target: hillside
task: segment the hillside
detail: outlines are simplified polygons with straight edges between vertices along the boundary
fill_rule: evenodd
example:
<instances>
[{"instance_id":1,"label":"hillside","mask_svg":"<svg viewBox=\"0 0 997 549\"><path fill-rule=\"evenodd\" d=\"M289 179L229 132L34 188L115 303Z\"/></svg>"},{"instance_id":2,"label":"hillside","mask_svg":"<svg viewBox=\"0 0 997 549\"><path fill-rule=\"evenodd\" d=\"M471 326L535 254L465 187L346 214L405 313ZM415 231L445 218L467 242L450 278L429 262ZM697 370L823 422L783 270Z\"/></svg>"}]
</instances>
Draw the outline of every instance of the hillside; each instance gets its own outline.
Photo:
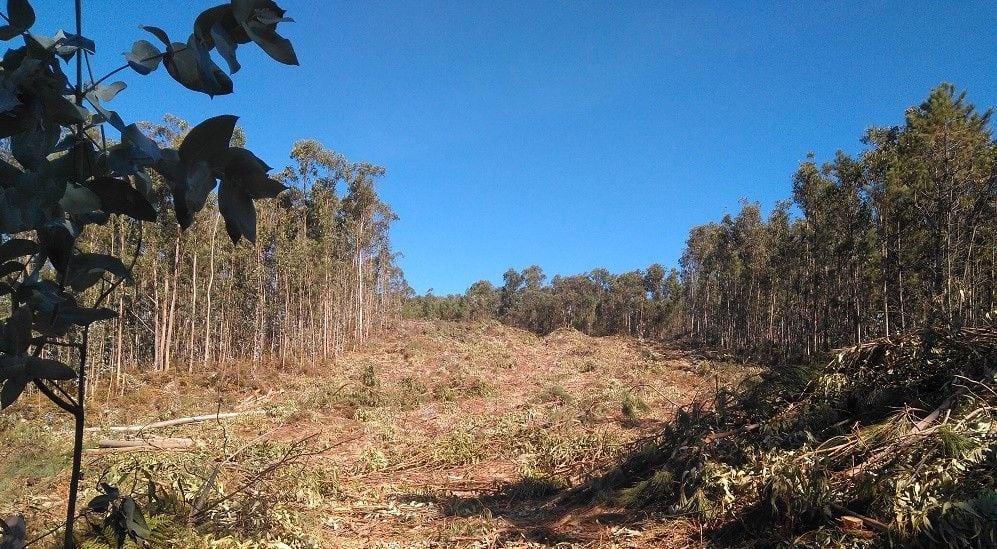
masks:
<instances>
[{"instance_id":1,"label":"hillside","mask_svg":"<svg viewBox=\"0 0 997 549\"><path fill-rule=\"evenodd\" d=\"M592 505L568 508L562 494L607 469L660 428L678 406L713 393L749 373L749 369L715 362L625 337L594 338L566 329L541 337L493 322L472 324L407 321L388 334L327 364L239 364L205 375L171 371L128 378L124 396L97 389L91 401L91 418L102 418L100 429L87 434L91 449L102 440L147 439L154 446L190 444L189 448L128 450L90 449L85 457L84 502L98 494L98 480L133 494L152 516L148 522L161 545L236 547L254 539L264 546L386 547L473 546L543 547L563 543L578 546L639 546L664 536L691 536L688 523L641 523L642 514L622 514ZM8 457L0 467L0 514L27 513L30 538L58 525L63 506L72 426L35 394L1 416L0 433ZM107 430L110 426L143 425L159 420L231 411L248 412L240 416L130 434Z\"/></svg>"}]
</instances>

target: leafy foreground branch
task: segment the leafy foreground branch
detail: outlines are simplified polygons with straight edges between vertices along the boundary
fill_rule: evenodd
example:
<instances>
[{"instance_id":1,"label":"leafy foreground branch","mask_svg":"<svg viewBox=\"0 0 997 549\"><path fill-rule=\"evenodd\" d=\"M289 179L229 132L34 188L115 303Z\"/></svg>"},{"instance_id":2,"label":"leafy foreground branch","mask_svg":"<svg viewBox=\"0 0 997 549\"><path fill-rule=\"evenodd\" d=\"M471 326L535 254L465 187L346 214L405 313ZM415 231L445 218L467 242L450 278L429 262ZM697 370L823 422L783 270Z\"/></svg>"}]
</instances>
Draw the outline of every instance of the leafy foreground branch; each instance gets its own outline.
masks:
<instances>
[{"instance_id":1,"label":"leafy foreground branch","mask_svg":"<svg viewBox=\"0 0 997 549\"><path fill-rule=\"evenodd\" d=\"M83 437L86 413L88 343L91 325L117 317L117 312L102 306L117 286L131 279L131 270L121 261L122 249L87 249L83 235L88 226L107 224L113 214L124 216L138 233L141 222L157 222L155 179L167 188L179 227L187 228L217 186L219 209L232 242L256 239L256 200L275 197L286 188L266 174L272 169L247 149L231 145L237 116L223 114L192 127L177 148L161 147L135 124L125 124L119 115L103 106L127 86L124 82L102 83L127 66L143 76L163 65L171 77L185 87L211 96L232 93L232 80L210 59L213 49L226 60L231 74L240 69L235 54L238 44L257 43L272 59L285 64L298 64L292 45L275 31L278 24L287 21L283 10L270 0L233 0L200 13L186 43L172 42L164 30L149 26L142 28L164 44L164 51L144 40L135 41L124 66L96 79L91 68L96 43L83 35L82 0L75 0L75 32L59 31L53 38L30 32L37 16L28 0L7 0L0 41L24 41L9 48L0 61L0 139L9 139L9 153L0 157L0 296L3 315L0 337L0 408L10 407L31 385L74 419L74 444L63 543L67 549L75 547L74 523L82 469ZM107 487L105 506L118 525L117 545L146 536L135 500ZM3 547L24 546L24 521L2 522ZM110 145L106 133L113 129L120 133L120 140ZM143 251L140 236L133 249L136 257Z\"/></svg>"},{"instance_id":2,"label":"leafy foreground branch","mask_svg":"<svg viewBox=\"0 0 997 549\"><path fill-rule=\"evenodd\" d=\"M822 547L917 546L988 547L997 546L997 448L995 372L997 368L997 326L955 331L936 327L841 350L827 367L780 367L748 380L739 392L718 391L712 402L699 401L681 408L660 435L601 478L569 494L569 501L608 500L616 504L693 519L713 543L723 546L785 545Z\"/></svg>"}]
</instances>

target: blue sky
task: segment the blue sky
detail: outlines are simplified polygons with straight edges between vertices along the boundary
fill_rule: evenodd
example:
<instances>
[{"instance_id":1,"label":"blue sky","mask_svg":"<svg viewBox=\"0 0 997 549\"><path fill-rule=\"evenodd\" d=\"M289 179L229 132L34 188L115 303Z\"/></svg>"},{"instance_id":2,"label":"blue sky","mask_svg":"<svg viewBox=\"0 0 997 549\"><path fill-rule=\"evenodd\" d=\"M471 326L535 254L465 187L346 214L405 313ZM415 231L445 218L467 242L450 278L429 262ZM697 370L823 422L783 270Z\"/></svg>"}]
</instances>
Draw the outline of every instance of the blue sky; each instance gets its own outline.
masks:
<instances>
[{"instance_id":1,"label":"blue sky","mask_svg":"<svg viewBox=\"0 0 997 549\"><path fill-rule=\"evenodd\" d=\"M312 137L355 160L369 160L388 168L379 192L401 217L391 233L408 280L417 291L460 292L479 278L498 282L506 268L540 264L548 274L573 274L601 266L618 273L655 263L676 266L689 228L737 211L741 197L760 202L765 209L791 193L791 176L810 150L826 161L839 149L857 153L862 132L869 126L899 124L906 108L919 103L941 81L953 82L980 107L997 106L997 3L993 2L523 2L494 1L340 2L285 0L278 2L297 22L279 28L296 45L301 67L281 66L250 45L238 49L243 69L234 76L236 94L212 99L180 88L162 70L147 77L122 72L127 88L111 105L127 120L156 120L167 112L195 121L224 112L240 115L252 149L274 167L285 165L293 141ZM85 0L84 33L98 41L97 73L115 68L134 40L147 37L138 24L161 25L176 41L185 41L197 14L217 2ZM72 25L72 1L33 1L40 17L33 30L49 34Z\"/></svg>"}]
</instances>

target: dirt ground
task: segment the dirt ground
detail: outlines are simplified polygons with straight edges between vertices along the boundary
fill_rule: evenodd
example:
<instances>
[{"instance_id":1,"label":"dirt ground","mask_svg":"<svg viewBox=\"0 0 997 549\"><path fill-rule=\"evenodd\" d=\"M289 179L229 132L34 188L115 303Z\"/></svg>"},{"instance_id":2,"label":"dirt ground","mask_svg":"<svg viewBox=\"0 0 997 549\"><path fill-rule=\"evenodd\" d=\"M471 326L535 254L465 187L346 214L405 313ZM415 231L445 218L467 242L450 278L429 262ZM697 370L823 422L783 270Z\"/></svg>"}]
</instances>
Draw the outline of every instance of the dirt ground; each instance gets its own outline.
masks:
<instances>
[{"instance_id":1,"label":"dirt ground","mask_svg":"<svg viewBox=\"0 0 997 549\"><path fill-rule=\"evenodd\" d=\"M635 515L602 502L574 508L564 495L605 470L656 432L677 406L713 392L734 371L690 354L626 337L593 338L571 330L559 330L543 338L493 322L471 324L407 321L361 348L344 354L331 364L301 363L292 368L260 365L229 366L207 375L170 372L133 377L123 395L97 387L90 403L91 424L101 428L88 434L91 449L103 439L189 437L194 445L186 449L129 451L87 450L84 499L96 495L97 480L128 482L141 493L146 483L157 485L156 508L166 509L164 493L172 493L174 514L189 514L193 495L215 469L219 472L206 496L208 503L237 492L204 512L182 537L171 529L152 545L223 547L697 547L699 534L690 523ZM33 395L0 416L0 436L9 458L0 471L0 514L26 514L34 536L56 526L65 504L70 424L39 397ZM108 431L108 427L218 412L247 411L240 417L127 434ZM280 536L286 529L303 532L296 540Z\"/></svg>"}]
</instances>

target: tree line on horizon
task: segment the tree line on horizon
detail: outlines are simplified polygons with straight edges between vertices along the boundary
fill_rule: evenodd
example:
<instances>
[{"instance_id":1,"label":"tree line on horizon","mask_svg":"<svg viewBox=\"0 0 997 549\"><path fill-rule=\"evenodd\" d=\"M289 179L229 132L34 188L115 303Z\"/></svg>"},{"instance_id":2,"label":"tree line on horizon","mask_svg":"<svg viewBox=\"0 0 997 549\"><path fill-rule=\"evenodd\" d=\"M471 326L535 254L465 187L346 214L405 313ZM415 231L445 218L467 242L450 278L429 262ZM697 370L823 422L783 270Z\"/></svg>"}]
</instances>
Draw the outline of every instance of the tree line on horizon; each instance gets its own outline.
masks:
<instances>
[{"instance_id":1,"label":"tree line on horizon","mask_svg":"<svg viewBox=\"0 0 997 549\"><path fill-rule=\"evenodd\" d=\"M658 266L616 275L600 268L575 276L554 276L548 284L540 266L506 271L500 288L481 280L461 295L412 297L405 306L406 316L457 320L491 318L541 334L568 326L593 335L623 334L659 338L679 338L736 351L759 352L781 359L810 357L871 338L899 333L928 324L945 324L954 329L997 321L997 148L991 128L991 110L980 111L950 84L941 84L919 106L908 108L903 126L870 128L861 139L866 148L856 157L839 151L833 160L819 165L811 154L794 175L792 199L780 201L764 220L759 205L745 200L739 213L691 229L677 270Z\"/></svg>"},{"instance_id":2,"label":"tree line on horizon","mask_svg":"<svg viewBox=\"0 0 997 549\"><path fill-rule=\"evenodd\" d=\"M410 292L390 244L388 228L398 216L378 197L375 186L386 170L379 165L351 161L314 140L300 140L290 150L291 164L274 177L289 188L276 199L257 204L256 243L234 244L227 233L215 192L185 231L163 220L171 214L171 197L163 185L154 185L148 197L164 222L144 224L120 215L93 227L76 242L79 249L108 250L130 266L133 283L116 288L107 303L118 317L92 327L90 337L91 391L123 390L129 376L140 370L225 371L225 365L240 362L261 365L332 361L344 348L363 342L398 318L402 298ZM144 129L163 146L176 145L189 129L185 121L168 115L161 124L146 124ZM238 127L232 141L241 144L246 138Z\"/></svg>"}]
</instances>

